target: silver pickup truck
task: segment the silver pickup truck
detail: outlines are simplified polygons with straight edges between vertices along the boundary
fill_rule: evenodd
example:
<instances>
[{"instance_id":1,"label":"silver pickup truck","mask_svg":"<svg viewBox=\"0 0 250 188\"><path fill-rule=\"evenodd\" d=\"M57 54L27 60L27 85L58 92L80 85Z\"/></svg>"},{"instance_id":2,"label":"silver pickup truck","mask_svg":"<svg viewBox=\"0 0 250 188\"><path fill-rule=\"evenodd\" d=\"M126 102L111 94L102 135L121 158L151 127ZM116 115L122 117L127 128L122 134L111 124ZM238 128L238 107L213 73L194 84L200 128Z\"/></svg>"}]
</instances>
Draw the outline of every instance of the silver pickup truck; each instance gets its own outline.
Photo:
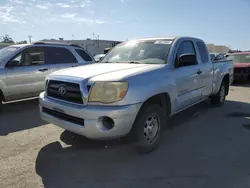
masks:
<instances>
[{"instance_id":1,"label":"silver pickup truck","mask_svg":"<svg viewBox=\"0 0 250 188\"><path fill-rule=\"evenodd\" d=\"M79 46L71 44L62 44L50 43L39 42L32 44L22 44L9 46L0 50L0 109L3 101L4 102L12 101L26 98L37 97L44 89L44 81L46 76L54 71L75 66L81 65L85 65L94 62L93 58L82 48Z\"/></svg>"},{"instance_id":2,"label":"silver pickup truck","mask_svg":"<svg viewBox=\"0 0 250 188\"><path fill-rule=\"evenodd\" d=\"M233 65L232 61L212 63L210 59L206 45L202 40L196 38L186 37L177 37L175 38L153 38L128 41L118 45L114 48L97 64L87 65L83 67L71 68L50 74L46 79L46 91L40 94L40 111L42 119L47 121L69 131L82 135L90 139L111 139L123 137L127 135L134 140L134 145L138 152L148 152L153 150L157 145L164 126L167 126L167 118L196 104L210 97L212 103L219 106L223 104L229 91L229 87L233 79Z\"/></svg>"}]
</instances>

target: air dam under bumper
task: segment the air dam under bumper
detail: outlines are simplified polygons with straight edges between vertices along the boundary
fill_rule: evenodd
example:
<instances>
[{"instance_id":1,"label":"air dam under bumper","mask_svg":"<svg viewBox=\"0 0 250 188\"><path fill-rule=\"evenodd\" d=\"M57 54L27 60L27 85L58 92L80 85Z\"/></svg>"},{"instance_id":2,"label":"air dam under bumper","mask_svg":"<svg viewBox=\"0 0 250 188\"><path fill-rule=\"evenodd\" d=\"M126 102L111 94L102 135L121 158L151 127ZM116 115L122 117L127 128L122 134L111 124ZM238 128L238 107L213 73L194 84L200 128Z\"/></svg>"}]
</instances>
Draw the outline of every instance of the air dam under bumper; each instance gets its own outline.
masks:
<instances>
[{"instance_id":1,"label":"air dam under bumper","mask_svg":"<svg viewBox=\"0 0 250 188\"><path fill-rule=\"evenodd\" d=\"M90 139L110 139L122 137L128 134L131 129L137 114L142 104L142 103L135 104L122 106L84 106L71 104L46 97L44 92L39 95L40 110L40 114L42 119L48 122L58 126L62 128L86 137ZM113 124L113 127L109 125L104 126L103 120L106 118L108 120L106 124ZM57 110L63 110L63 113ZM81 121L82 119L82 123L77 123Z\"/></svg>"}]
</instances>

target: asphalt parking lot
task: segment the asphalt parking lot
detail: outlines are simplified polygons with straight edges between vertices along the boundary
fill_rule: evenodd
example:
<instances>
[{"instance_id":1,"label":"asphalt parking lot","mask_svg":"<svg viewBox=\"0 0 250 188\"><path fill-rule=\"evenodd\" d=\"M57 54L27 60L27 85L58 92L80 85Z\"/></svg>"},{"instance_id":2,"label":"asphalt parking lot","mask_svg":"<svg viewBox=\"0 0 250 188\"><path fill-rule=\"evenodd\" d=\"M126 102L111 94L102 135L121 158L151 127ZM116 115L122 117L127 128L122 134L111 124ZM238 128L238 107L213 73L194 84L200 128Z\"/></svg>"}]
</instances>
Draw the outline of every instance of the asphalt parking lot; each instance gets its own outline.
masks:
<instances>
[{"instance_id":1,"label":"asphalt parking lot","mask_svg":"<svg viewBox=\"0 0 250 188\"><path fill-rule=\"evenodd\" d=\"M171 127L165 131L160 147L152 153L141 156L132 151L126 141L122 140L99 142L101 141L89 141L79 136L74 137L68 132L40 120L37 100L28 101L6 105L4 110L0 115L0 187L31 187L64 188L85 187L89 188L96 187L131 187L198 188L243 188L250 187L250 86L232 86L225 105L220 108L211 107L206 101L170 119Z\"/></svg>"}]
</instances>

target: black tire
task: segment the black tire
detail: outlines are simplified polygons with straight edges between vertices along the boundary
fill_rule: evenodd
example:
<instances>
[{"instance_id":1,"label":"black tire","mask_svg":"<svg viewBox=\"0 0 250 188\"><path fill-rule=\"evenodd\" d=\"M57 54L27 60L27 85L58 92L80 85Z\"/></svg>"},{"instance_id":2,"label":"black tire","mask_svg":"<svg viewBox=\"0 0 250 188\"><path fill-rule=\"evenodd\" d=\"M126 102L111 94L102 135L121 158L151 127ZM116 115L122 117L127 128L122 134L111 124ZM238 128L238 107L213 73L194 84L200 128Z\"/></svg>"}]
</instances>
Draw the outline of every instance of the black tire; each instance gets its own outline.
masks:
<instances>
[{"instance_id":1,"label":"black tire","mask_svg":"<svg viewBox=\"0 0 250 188\"><path fill-rule=\"evenodd\" d=\"M216 95L211 97L211 104L215 105L216 106L222 106L224 104L226 96L226 87L228 87L225 83L224 79L221 84L220 88L217 94Z\"/></svg>"},{"instance_id":2,"label":"black tire","mask_svg":"<svg viewBox=\"0 0 250 188\"><path fill-rule=\"evenodd\" d=\"M137 116L132 129L131 132L134 143L133 144L134 148L139 154L144 153L148 153L154 150L158 145L165 121L163 112L162 108L158 105L154 104L150 104L143 107L142 108ZM150 139L149 138L150 136L154 137ZM149 126L149 122L151 122L150 124ZM149 121L148 123L146 122Z\"/></svg>"}]
</instances>

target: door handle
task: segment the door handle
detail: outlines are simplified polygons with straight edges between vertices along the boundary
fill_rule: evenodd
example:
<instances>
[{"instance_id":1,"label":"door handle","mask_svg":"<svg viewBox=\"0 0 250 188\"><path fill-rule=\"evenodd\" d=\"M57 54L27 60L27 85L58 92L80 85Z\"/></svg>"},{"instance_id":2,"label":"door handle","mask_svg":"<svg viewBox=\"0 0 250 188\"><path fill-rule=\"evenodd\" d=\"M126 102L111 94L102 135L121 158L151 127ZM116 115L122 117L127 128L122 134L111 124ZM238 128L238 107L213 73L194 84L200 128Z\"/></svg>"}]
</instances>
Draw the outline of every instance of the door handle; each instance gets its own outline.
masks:
<instances>
[{"instance_id":1,"label":"door handle","mask_svg":"<svg viewBox=\"0 0 250 188\"><path fill-rule=\"evenodd\" d=\"M42 68L37 71L43 72L48 71L48 68Z\"/></svg>"},{"instance_id":2,"label":"door handle","mask_svg":"<svg viewBox=\"0 0 250 188\"><path fill-rule=\"evenodd\" d=\"M198 76L199 75L203 73L203 71L199 70L197 72Z\"/></svg>"},{"instance_id":3,"label":"door handle","mask_svg":"<svg viewBox=\"0 0 250 188\"><path fill-rule=\"evenodd\" d=\"M77 67L79 65L73 65L70 67Z\"/></svg>"}]
</instances>

